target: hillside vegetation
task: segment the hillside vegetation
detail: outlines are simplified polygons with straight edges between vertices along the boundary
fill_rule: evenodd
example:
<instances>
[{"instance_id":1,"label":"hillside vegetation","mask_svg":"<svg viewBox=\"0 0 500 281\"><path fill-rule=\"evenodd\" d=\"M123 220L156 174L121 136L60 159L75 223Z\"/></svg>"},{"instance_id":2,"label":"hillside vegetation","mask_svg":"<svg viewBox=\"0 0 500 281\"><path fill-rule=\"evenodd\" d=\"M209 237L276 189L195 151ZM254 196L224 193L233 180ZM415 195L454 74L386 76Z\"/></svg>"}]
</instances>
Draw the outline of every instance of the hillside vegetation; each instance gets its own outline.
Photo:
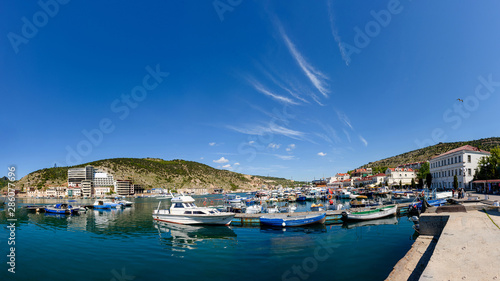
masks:
<instances>
[{"instance_id":1,"label":"hillside vegetation","mask_svg":"<svg viewBox=\"0 0 500 281\"><path fill-rule=\"evenodd\" d=\"M398 155L373 162L371 162L360 167L361 168L365 168L370 167L374 168L385 167L395 167L402 164L426 161L430 160L433 156L441 154L453 149L466 145L470 145L488 151L500 145L500 137L491 137L493 138L488 138L470 141L455 142L447 143L441 143L431 146L420 149L415 150Z\"/></svg>"},{"instance_id":2,"label":"hillside vegetation","mask_svg":"<svg viewBox=\"0 0 500 281\"><path fill-rule=\"evenodd\" d=\"M195 162L182 160L175 160L167 161L162 159L150 158L117 158L96 161L75 166L69 167L58 167L42 169L28 174L16 183L17 188L34 187L41 188L48 185L64 185L67 181L67 173L69 168L84 167L89 164L95 168L112 174L115 180L131 180L136 184L140 184L147 188L160 187L172 189L191 188L224 188L225 190L248 189L254 189L263 185L273 185L294 186L296 183L286 179L278 178L270 178L240 174L226 170L219 170L203 164Z\"/></svg>"}]
</instances>

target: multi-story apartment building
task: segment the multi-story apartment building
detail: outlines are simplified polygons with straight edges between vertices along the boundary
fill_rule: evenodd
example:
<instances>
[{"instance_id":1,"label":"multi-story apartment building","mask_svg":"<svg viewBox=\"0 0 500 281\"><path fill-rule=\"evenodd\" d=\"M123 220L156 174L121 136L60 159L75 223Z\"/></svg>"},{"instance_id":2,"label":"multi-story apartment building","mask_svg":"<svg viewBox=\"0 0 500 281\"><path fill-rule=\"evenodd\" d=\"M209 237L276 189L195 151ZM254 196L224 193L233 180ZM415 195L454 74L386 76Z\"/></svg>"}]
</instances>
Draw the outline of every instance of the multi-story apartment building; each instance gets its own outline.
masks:
<instances>
[{"instance_id":1,"label":"multi-story apartment building","mask_svg":"<svg viewBox=\"0 0 500 281\"><path fill-rule=\"evenodd\" d=\"M469 145L465 145L434 157L429 162L430 168L430 172L432 175L432 184L431 188L444 189L452 189L453 187L454 176L456 175L458 180L458 188L472 189L472 181L480 159L483 157L491 156L489 152L477 148Z\"/></svg>"}]
</instances>

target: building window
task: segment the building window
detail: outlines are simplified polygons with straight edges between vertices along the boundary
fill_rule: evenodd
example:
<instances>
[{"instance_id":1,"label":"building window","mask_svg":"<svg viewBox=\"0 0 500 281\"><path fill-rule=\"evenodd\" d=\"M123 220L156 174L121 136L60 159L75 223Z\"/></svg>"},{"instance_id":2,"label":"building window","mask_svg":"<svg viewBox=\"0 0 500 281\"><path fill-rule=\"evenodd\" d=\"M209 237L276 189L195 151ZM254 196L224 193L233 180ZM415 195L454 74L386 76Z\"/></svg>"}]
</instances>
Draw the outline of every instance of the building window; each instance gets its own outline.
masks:
<instances>
[{"instance_id":1,"label":"building window","mask_svg":"<svg viewBox=\"0 0 500 281\"><path fill-rule=\"evenodd\" d=\"M471 169L469 167L468 172L468 176L471 176ZM469 157L470 157L470 156L469 155Z\"/></svg>"},{"instance_id":2,"label":"building window","mask_svg":"<svg viewBox=\"0 0 500 281\"><path fill-rule=\"evenodd\" d=\"M466 156L468 157L468 163L471 163L471 155Z\"/></svg>"},{"instance_id":3,"label":"building window","mask_svg":"<svg viewBox=\"0 0 500 281\"><path fill-rule=\"evenodd\" d=\"M450 170L448 170L448 177L450 177L451 173L450 174Z\"/></svg>"},{"instance_id":4,"label":"building window","mask_svg":"<svg viewBox=\"0 0 500 281\"><path fill-rule=\"evenodd\" d=\"M461 175L463 174L461 172L463 171L460 169L458 169L458 174Z\"/></svg>"},{"instance_id":5,"label":"building window","mask_svg":"<svg viewBox=\"0 0 500 281\"><path fill-rule=\"evenodd\" d=\"M454 163L457 163L457 157L455 157L455 158L454 161L455 159Z\"/></svg>"},{"instance_id":6,"label":"building window","mask_svg":"<svg viewBox=\"0 0 500 281\"><path fill-rule=\"evenodd\" d=\"M458 162L461 162L461 156L458 156Z\"/></svg>"},{"instance_id":7,"label":"building window","mask_svg":"<svg viewBox=\"0 0 500 281\"><path fill-rule=\"evenodd\" d=\"M450 165L450 158L448 158L447 161L448 165Z\"/></svg>"}]
</instances>

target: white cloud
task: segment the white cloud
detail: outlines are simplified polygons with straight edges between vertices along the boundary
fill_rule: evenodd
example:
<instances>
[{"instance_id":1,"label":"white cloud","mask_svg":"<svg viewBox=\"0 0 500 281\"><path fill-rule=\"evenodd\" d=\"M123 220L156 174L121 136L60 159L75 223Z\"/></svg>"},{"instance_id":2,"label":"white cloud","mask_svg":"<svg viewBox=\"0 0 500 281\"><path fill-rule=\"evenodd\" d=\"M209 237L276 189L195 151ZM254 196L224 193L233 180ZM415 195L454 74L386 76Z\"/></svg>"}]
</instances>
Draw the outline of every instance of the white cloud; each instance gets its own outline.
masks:
<instances>
[{"instance_id":1,"label":"white cloud","mask_svg":"<svg viewBox=\"0 0 500 281\"><path fill-rule=\"evenodd\" d=\"M296 148L296 145L294 144L290 144L286 149L286 151L290 152L291 151Z\"/></svg>"},{"instance_id":2,"label":"white cloud","mask_svg":"<svg viewBox=\"0 0 500 281\"><path fill-rule=\"evenodd\" d=\"M281 144L270 143L268 146L268 148L274 149L272 150L279 149L281 146Z\"/></svg>"},{"instance_id":3,"label":"white cloud","mask_svg":"<svg viewBox=\"0 0 500 281\"><path fill-rule=\"evenodd\" d=\"M233 126L227 126L227 128L235 131L241 133L251 135L261 135L270 134L283 135L295 139L303 139L305 134L305 133L286 128L275 124L270 124L269 128L260 125L248 126L245 128L241 128Z\"/></svg>"},{"instance_id":4,"label":"white cloud","mask_svg":"<svg viewBox=\"0 0 500 281\"><path fill-rule=\"evenodd\" d=\"M338 46L343 60L345 61L346 65L350 65L350 57L346 55L345 49L342 43L342 41L335 26L335 22L334 18L332 5L332 1L331 0L327 2L328 8L328 12L330 24L331 31L334 38Z\"/></svg>"},{"instance_id":5,"label":"white cloud","mask_svg":"<svg viewBox=\"0 0 500 281\"><path fill-rule=\"evenodd\" d=\"M217 160L213 160L214 163L218 163L220 164L229 162L229 160L224 157L221 157L221 158Z\"/></svg>"},{"instance_id":6,"label":"white cloud","mask_svg":"<svg viewBox=\"0 0 500 281\"><path fill-rule=\"evenodd\" d=\"M232 165L236 166L241 164L237 162Z\"/></svg>"},{"instance_id":7,"label":"white cloud","mask_svg":"<svg viewBox=\"0 0 500 281\"><path fill-rule=\"evenodd\" d=\"M323 152L320 152L316 155L322 156L322 157L327 155L327 154Z\"/></svg>"},{"instance_id":8,"label":"white cloud","mask_svg":"<svg viewBox=\"0 0 500 281\"><path fill-rule=\"evenodd\" d=\"M349 132L347 130L343 129L343 131L347 138L349 142L350 144L351 142L351 138Z\"/></svg>"},{"instance_id":9,"label":"white cloud","mask_svg":"<svg viewBox=\"0 0 500 281\"><path fill-rule=\"evenodd\" d=\"M275 154L273 155L280 159L285 160L291 160L295 159L295 156L291 155L283 155Z\"/></svg>"},{"instance_id":10,"label":"white cloud","mask_svg":"<svg viewBox=\"0 0 500 281\"><path fill-rule=\"evenodd\" d=\"M222 166L222 168L229 169L231 168L231 165L229 164L225 164L227 165Z\"/></svg>"},{"instance_id":11,"label":"white cloud","mask_svg":"<svg viewBox=\"0 0 500 281\"><path fill-rule=\"evenodd\" d=\"M204 158L205 157L200 157L200 160L203 160Z\"/></svg>"},{"instance_id":12,"label":"white cloud","mask_svg":"<svg viewBox=\"0 0 500 281\"><path fill-rule=\"evenodd\" d=\"M354 130L353 125L352 127L351 122L349 118L343 113L339 111L336 111L339 119L347 126L350 127L351 130Z\"/></svg>"},{"instance_id":13,"label":"white cloud","mask_svg":"<svg viewBox=\"0 0 500 281\"><path fill-rule=\"evenodd\" d=\"M255 143L255 141L249 141L249 144L251 144Z\"/></svg>"},{"instance_id":14,"label":"white cloud","mask_svg":"<svg viewBox=\"0 0 500 281\"><path fill-rule=\"evenodd\" d=\"M368 146L368 141L367 143L366 139L364 139L360 134L359 136L360 140L364 143L365 146Z\"/></svg>"},{"instance_id":15,"label":"white cloud","mask_svg":"<svg viewBox=\"0 0 500 281\"><path fill-rule=\"evenodd\" d=\"M305 74L309 79L314 86L323 96L328 97L329 92L326 87L327 87L326 83L324 80L329 78L319 71L314 68L302 55L296 48L287 35L279 22L278 24L279 31L289 51L300 67Z\"/></svg>"},{"instance_id":16,"label":"white cloud","mask_svg":"<svg viewBox=\"0 0 500 281\"><path fill-rule=\"evenodd\" d=\"M273 93L269 90L267 89L261 84L257 81L249 77L248 81L255 89L263 94L272 98L280 102L293 105L298 105L299 103L289 98Z\"/></svg>"},{"instance_id":17,"label":"white cloud","mask_svg":"<svg viewBox=\"0 0 500 281\"><path fill-rule=\"evenodd\" d=\"M214 142L210 142L209 145L211 146L215 146L217 144Z\"/></svg>"}]
</instances>

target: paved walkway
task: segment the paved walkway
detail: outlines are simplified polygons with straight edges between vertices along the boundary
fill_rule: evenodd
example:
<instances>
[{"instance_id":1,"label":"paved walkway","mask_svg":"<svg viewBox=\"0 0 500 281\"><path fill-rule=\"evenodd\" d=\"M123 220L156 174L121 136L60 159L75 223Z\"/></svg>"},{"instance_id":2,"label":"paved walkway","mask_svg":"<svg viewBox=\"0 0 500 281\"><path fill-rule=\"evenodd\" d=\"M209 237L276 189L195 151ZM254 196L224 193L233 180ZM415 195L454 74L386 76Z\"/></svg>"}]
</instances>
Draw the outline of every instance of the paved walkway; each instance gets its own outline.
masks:
<instances>
[{"instance_id":1,"label":"paved walkway","mask_svg":"<svg viewBox=\"0 0 500 281\"><path fill-rule=\"evenodd\" d=\"M498 210L492 211L487 211L489 216L482 211L477 211L473 210L466 213L449 213L450 217L437 243L431 258L420 278L422 281L439 280L500 280L500 228L500 213ZM497 200L490 197L490 200Z\"/></svg>"}]
</instances>

